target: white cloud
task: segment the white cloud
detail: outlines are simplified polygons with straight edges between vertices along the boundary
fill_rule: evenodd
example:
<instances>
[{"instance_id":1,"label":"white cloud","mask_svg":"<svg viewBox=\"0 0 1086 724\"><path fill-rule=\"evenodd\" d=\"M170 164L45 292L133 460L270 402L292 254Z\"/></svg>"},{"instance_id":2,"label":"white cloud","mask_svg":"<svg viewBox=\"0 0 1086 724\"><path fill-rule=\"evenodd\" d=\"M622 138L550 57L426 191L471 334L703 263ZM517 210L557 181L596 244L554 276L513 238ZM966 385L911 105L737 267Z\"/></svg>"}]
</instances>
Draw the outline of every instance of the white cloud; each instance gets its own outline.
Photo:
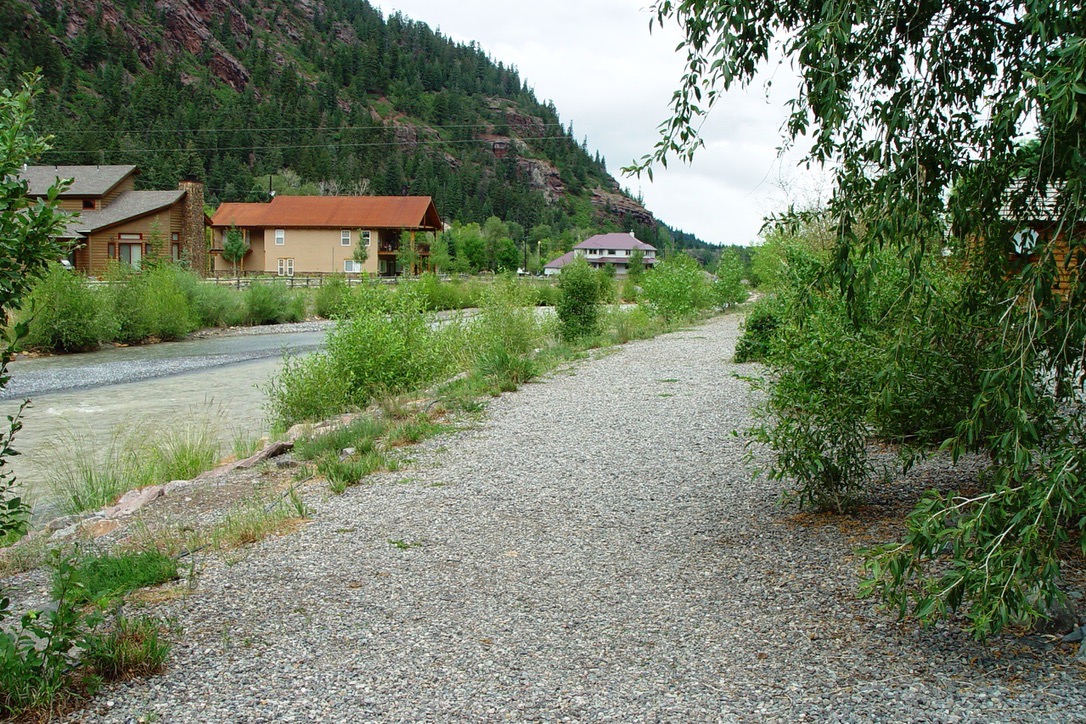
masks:
<instances>
[{"instance_id":1,"label":"white cloud","mask_svg":"<svg viewBox=\"0 0 1086 724\"><path fill-rule=\"evenodd\" d=\"M683 73L683 55L675 50L682 37L676 27L648 29L651 13L637 3L624 0L552 0L547 3L512 3L493 0L468 0L452 3L435 0L377 0L386 15L398 10L460 42L475 41L496 60L515 67L541 100L552 100L566 124L572 121L578 140L587 136L590 152L601 151L612 173L651 151L658 137L656 128L668 115L668 103ZM619 179L629 190L642 193L646 206L664 221L714 243L747 243L756 237L764 215L784 209L787 193L780 189L807 175L795 169L798 153L778 160L776 148L781 144L780 128L786 117L784 103L794 83L786 68L777 67L770 92L760 85L725 96L702 129L706 144L689 167L674 160L667 169L656 169L653 179Z\"/></svg>"}]
</instances>

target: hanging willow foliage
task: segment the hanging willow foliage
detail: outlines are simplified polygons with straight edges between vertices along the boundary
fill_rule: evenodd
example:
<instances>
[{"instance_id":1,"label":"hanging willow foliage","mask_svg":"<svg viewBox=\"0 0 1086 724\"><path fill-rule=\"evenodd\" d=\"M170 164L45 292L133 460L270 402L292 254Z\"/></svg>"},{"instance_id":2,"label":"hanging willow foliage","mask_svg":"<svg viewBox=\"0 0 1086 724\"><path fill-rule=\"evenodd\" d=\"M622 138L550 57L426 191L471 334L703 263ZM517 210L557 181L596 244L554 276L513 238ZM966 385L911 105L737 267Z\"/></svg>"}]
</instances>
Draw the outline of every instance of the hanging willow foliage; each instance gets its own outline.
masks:
<instances>
[{"instance_id":1,"label":"hanging willow foliage","mask_svg":"<svg viewBox=\"0 0 1086 724\"><path fill-rule=\"evenodd\" d=\"M898 328L892 337L953 335L975 349L971 402L953 409L953 424L941 440L926 440L956 456L973 451L988 453L991 461L976 495L928 495L910 516L904 540L866 551L868 577L863 589L924 621L959 611L977 636L984 637L1010 622L1043 615L1061 597L1061 570L1086 555L1086 432L1081 421L1086 373L1086 287L1077 271L1083 259L1083 142L1086 120L1086 7L1070 0L969 2L750 2L746 0L664 0L654 5L655 22L678 22L685 34L686 68L655 150L627 170L640 173L673 159L690 160L702 143L697 127L727 89L749 85L774 57L791 63L801 82L782 130L788 141L809 141L809 159L832 170L836 187L824 215L835 224L836 245L818 280L823 289L835 288L847 307L857 337L864 338L863 314L888 251L909 270L898 279L899 297L923 312L878 321ZM958 265L964 280L947 298L924 270L935 249ZM895 407L892 394L871 396L858 414L875 431ZM887 379L907 379L916 356L885 354ZM797 444L786 430L770 428L778 456ZM949 404L933 400L932 417L945 416Z\"/></svg>"}]
</instances>

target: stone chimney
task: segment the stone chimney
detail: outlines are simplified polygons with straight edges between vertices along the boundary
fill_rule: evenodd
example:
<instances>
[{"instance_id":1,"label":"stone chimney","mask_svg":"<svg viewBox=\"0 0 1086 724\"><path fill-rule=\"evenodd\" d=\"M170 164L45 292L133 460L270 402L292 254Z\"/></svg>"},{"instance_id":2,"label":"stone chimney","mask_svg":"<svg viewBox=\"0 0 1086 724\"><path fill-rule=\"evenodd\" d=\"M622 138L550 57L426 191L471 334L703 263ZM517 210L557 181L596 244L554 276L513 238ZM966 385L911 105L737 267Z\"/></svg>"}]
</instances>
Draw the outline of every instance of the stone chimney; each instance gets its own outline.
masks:
<instances>
[{"instance_id":1,"label":"stone chimney","mask_svg":"<svg viewBox=\"0 0 1086 724\"><path fill-rule=\"evenodd\" d=\"M182 201L182 222L180 238L183 257L188 257L191 269L202 276L206 276L208 272L208 258L204 208L204 184L193 176L186 176L177 186L186 193Z\"/></svg>"}]
</instances>

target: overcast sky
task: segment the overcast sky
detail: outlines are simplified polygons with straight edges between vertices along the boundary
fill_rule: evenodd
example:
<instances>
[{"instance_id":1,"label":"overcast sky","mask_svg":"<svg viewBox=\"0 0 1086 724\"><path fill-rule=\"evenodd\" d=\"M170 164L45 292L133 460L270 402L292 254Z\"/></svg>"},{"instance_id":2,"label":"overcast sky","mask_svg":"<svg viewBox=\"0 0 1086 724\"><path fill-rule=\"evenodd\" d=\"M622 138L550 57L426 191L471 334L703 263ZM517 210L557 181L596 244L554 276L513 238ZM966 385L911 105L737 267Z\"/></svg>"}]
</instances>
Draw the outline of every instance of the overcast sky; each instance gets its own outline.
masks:
<instances>
[{"instance_id":1,"label":"overcast sky","mask_svg":"<svg viewBox=\"0 0 1086 724\"><path fill-rule=\"evenodd\" d=\"M572 121L578 141L587 137L590 152L600 151L610 170L632 193L641 193L648 208L669 225L694 233L708 242L746 244L756 240L763 216L783 209L790 200L804 201L819 192L819 183L797 166L797 152L780 161L776 149L782 143L779 130L786 116L785 103L795 83L787 67L772 68L772 93L768 93L763 79L747 91L734 93L719 104L702 130L707 144L690 167L676 163L655 171L655 180L620 177L620 168L650 152L657 138L657 126L668 116L668 103L683 73L683 56L674 50L682 37L677 27L649 30L650 0L550 0L544 4L491 0L375 0L386 16L397 10L461 42L475 41L497 61L514 65L541 101L552 100L566 125Z\"/></svg>"}]
</instances>

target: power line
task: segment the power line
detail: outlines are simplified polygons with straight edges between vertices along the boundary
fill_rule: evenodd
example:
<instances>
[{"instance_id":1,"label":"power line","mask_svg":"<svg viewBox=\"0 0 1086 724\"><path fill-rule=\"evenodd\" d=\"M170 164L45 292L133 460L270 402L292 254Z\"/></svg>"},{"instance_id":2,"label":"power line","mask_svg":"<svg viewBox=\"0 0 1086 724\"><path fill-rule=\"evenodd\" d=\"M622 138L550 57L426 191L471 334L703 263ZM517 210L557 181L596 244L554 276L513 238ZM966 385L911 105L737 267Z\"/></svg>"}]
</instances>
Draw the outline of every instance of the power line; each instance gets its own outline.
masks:
<instances>
[{"instance_id":1,"label":"power line","mask_svg":"<svg viewBox=\"0 0 1086 724\"><path fill-rule=\"evenodd\" d=\"M462 144L492 144L497 142L493 139L464 139L462 140L427 140L405 141L337 143L269 145L251 145L227 147L222 146L201 148L178 147L174 149L158 148L134 149L91 149L91 153L123 154L134 153L160 153L169 150L200 152L227 151L259 151L325 148L331 150L349 148L406 146L438 146ZM544 136L515 139L525 141L564 140L573 140L566 136Z\"/></svg>"},{"instance_id":2,"label":"power line","mask_svg":"<svg viewBox=\"0 0 1086 724\"><path fill-rule=\"evenodd\" d=\"M221 133L301 131L320 131L335 132L364 130L383 131L394 130L394 126L377 125L375 126L340 126L336 127L324 126L297 127L237 128L168 129L121 129L101 127L94 129L80 129L60 130L48 132L52 135L83 135L99 133L128 134L142 135L151 134ZM438 130L474 128L491 128L496 124L488 123L464 124L413 126L417 128ZM545 128L566 127L563 123L539 123L532 126Z\"/></svg>"}]
</instances>

